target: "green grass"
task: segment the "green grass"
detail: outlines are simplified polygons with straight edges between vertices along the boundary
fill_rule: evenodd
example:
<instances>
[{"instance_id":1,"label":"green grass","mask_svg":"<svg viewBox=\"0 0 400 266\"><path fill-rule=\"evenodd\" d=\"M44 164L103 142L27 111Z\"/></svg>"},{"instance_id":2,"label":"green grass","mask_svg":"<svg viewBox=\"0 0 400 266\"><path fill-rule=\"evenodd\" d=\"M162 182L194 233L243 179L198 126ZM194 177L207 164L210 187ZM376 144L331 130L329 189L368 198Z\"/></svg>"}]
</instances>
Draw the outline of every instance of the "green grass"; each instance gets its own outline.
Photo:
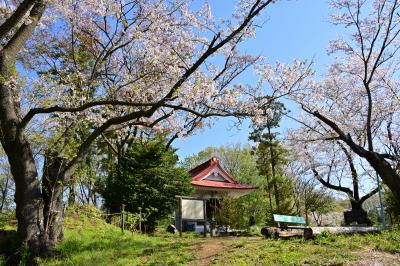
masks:
<instances>
[{"instance_id":1,"label":"green grass","mask_svg":"<svg viewBox=\"0 0 400 266\"><path fill-rule=\"evenodd\" d=\"M58 257L50 259L39 260L39 265L111 265L115 266L120 265L160 265L160 261L165 265L183 265L193 258L192 249L192 244L193 238L180 238L172 236L151 236L134 233L126 231L123 234L118 227L107 224L103 221L95 217L89 218L83 215L78 215L75 213L66 217L65 224L65 240L57 247Z\"/></svg>"},{"instance_id":2,"label":"green grass","mask_svg":"<svg viewBox=\"0 0 400 266\"><path fill-rule=\"evenodd\" d=\"M281 239L265 239L256 236L248 237L204 239L194 234L184 234L183 238L163 232L153 236L127 232L122 233L118 227L107 224L101 219L97 210L91 207L79 207L69 211L65 221L65 239L56 249L58 255L54 258L38 260L39 265L155 265L185 265L199 258L198 250L207 250L207 245L213 245L210 249L215 248L215 243L221 243L221 251L215 252L206 259L206 264L221 265L344 265L351 261L356 261L361 259L372 250L393 254L400 258L400 229L395 229L377 234L351 235L338 235L324 234L316 237L312 240L294 239L285 240Z\"/></svg>"},{"instance_id":3,"label":"green grass","mask_svg":"<svg viewBox=\"0 0 400 266\"><path fill-rule=\"evenodd\" d=\"M378 234L352 235L337 235L325 234L318 236L313 240L294 239L286 240L280 239L276 240L270 239L259 241L241 241L231 244L230 252L217 257L213 262L216 265L344 265L348 262L361 259L363 252L374 250L391 253L400 253L400 230L390 230Z\"/></svg>"},{"instance_id":4,"label":"green grass","mask_svg":"<svg viewBox=\"0 0 400 266\"><path fill-rule=\"evenodd\" d=\"M44 260L39 264L44 265L156 265L160 262L170 265L181 265L189 261L192 255L190 245L186 240L180 241L156 237L151 237L127 233L123 234L115 230L106 231L100 232L96 230L82 234L76 232L67 232L66 239L58 248L60 255L57 259Z\"/></svg>"}]
</instances>

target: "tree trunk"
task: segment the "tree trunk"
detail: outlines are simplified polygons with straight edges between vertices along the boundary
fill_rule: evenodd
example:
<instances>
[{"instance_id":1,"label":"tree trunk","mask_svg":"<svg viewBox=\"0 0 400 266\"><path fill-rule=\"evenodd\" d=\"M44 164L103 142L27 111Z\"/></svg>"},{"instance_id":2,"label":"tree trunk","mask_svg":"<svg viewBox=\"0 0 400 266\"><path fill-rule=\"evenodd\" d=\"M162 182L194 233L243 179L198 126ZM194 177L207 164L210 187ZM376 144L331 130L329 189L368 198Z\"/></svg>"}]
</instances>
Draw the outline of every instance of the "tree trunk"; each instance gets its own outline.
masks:
<instances>
[{"instance_id":1,"label":"tree trunk","mask_svg":"<svg viewBox=\"0 0 400 266\"><path fill-rule=\"evenodd\" d=\"M268 192L269 202L271 215L273 212L272 197L270 183L268 176L266 176L267 181L267 185L266 188Z\"/></svg>"},{"instance_id":2,"label":"tree trunk","mask_svg":"<svg viewBox=\"0 0 400 266\"><path fill-rule=\"evenodd\" d=\"M70 186L69 187L68 202L68 206L74 205L76 202L76 191L75 193L76 186L76 182L75 180L71 180Z\"/></svg>"},{"instance_id":3,"label":"tree trunk","mask_svg":"<svg viewBox=\"0 0 400 266\"><path fill-rule=\"evenodd\" d=\"M43 210L44 218L44 230L48 237L52 246L60 242L63 238L63 229L64 213L63 192L65 180L64 171L64 159L59 157L54 157L46 155L44 166L42 185L42 190L44 206Z\"/></svg>"},{"instance_id":4,"label":"tree trunk","mask_svg":"<svg viewBox=\"0 0 400 266\"><path fill-rule=\"evenodd\" d=\"M8 192L10 180L10 178L7 174L6 181L6 183L4 187L1 192L2 194L0 206L0 212L4 211L3 210L6 206Z\"/></svg>"},{"instance_id":5,"label":"tree trunk","mask_svg":"<svg viewBox=\"0 0 400 266\"><path fill-rule=\"evenodd\" d=\"M279 194L276 181L276 170L275 153L273 147L273 140L271 129L268 125L267 130L268 128L268 133L270 144L269 142L270 155L271 159L270 161L271 165L271 169L274 192L276 207L278 210L280 203Z\"/></svg>"},{"instance_id":6,"label":"tree trunk","mask_svg":"<svg viewBox=\"0 0 400 266\"><path fill-rule=\"evenodd\" d=\"M29 249L29 256L26 261L27 265L36 265L34 258L38 256L49 256L51 253L51 247L47 236L43 230L43 200L40 189L40 183L37 176L37 170L32 152L25 139L15 141L3 146L7 154L15 184L16 217L18 222L18 227L17 231L21 244L26 243ZM19 254L15 254L11 260L19 261Z\"/></svg>"},{"instance_id":7,"label":"tree trunk","mask_svg":"<svg viewBox=\"0 0 400 266\"><path fill-rule=\"evenodd\" d=\"M44 3L40 1L32 1L30 2L23 2L24 6L19 6L15 12L21 12L15 16L23 17L28 14L31 22L20 25L15 31L7 44L1 47L0 58L0 141L8 158L12 175L15 183L15 192L16 214L18 222L18 235L21 241L28 244L30 251L30 263L35 255L39 254L48 249L40 244L43 237L41 229L42 227L42 200L36 165L29 142L23 133L20 124L18 96L14 96L16 88L13 80L16 74L16 60L18 53L22 48L25 43L31 36L46 7ZM10 17L5 21L13 24Z\"/></svg>"},{"instance_id":8,"label":"tree trunk","mask_svg":"<svg viewBox=\"0 0 400 266\"><path fill-rule=\"evenodd\" d=\"M346 225L350 225L352 222L356 222L358 224L364 224L369 226L372 225L372 221L368 218L367 212L362 208L362 203L364 202L360 201L350 200L351 204L351 211L348 211L344 213L345 223Z\"/></svg>"},{"instance_id":9,"label":"tree trunk","mask_svg":"<svg viewBox=\"0 0 400 266\"><path fill-rule=\"evenodd\" d=\"M398 173L396 171L384 158L380 158L380 156L375 156L378 157L373 159L375 160L368 160L373 167L381 178L383 182L387 185L392 192L400 206L400 177Z\"/></svg>"},{"instance_id":10,"label":"tree trunk","mask_svg":"<svg viewBox=\"0 0 400 266\"><path fill-rule=\"evenodd\" d=\"M0 52L0 141L7 156L15 185L15 189L14 200L16 204L16 217L18 221L18 227L17 232L21 243L27 243L30 251L30 256L28 262L33 262L33 258L38 255L48 255L49 248L45 241L46 237L42 234L43 204L37 170L33 154L29 143L25 135L20 131L19 124L19 118L17 114L19 108L18 103L14 102L13 90L7 82L12 76L12 68L15 64L14 58L8 56L4 52Z\"/></svg>"}]
</instances>

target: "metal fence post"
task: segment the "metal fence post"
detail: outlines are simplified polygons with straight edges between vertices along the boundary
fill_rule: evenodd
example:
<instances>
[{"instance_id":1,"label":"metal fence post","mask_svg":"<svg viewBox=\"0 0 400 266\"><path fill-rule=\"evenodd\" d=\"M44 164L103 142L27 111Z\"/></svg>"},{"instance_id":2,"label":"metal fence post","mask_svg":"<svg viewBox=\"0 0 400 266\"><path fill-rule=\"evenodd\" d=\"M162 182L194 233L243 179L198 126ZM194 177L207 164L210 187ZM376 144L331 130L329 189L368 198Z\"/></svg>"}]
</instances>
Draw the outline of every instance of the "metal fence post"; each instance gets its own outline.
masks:
<instances>
[{"instance_id":1,"label":"metal fence post","mask_svg":"<svg viewBox=\"0 0 400 266\"><path fill-rule=\"evenodd\" d=\"M382 198L382 194L380 181L379 179L380 177L378 173L376 173L377 182L378 190L379 199L380 205L380 213L382 225L383 229L386 229L386 219L384 209Z\"/></svg>"},{"instance_id":2,"label":"metal fence post","mask_svg":"<svg viewBox=\"0 0 400 266\"><path fill-rule=\"evenodd\" d=\"M183 228L181 227L183 227L182 218L182 197L179 197L179 236L182 237L182 232Z\"/></svg>"},{"instance_id":3,"label":"metal fence post","mask_svg":"<svg viewBox=\"0 0 400 266\"><path fill-rule=\"evenodd\" d=\"M139 232L142 233L142 213L140 208L139 217Z\"/></svg>"},{"instance_id":4,"label":"metal fence post","mask_svg":"<svg viewBox=\"0 0 400 266\"><path fill-rule=\"evenodd\" d=\"M207 202L204 198L203 203L203 210L204 226L204 237L207 237L207 221L206 206L206 202ZM211 225L210 228L211 230Z\"/></svg>"},{"instance_id":5,"label":"metal fence post","mask_svg":"<svg viewBox=\"0 0 400 266\"><path fill-rule=\"evenodd\" d=\"M124 231L125 224L124 221L125 217L124 216L124 212L125 206L123 203L121 206L121 229L123 233Z\"/></svg>"}]
</instances>

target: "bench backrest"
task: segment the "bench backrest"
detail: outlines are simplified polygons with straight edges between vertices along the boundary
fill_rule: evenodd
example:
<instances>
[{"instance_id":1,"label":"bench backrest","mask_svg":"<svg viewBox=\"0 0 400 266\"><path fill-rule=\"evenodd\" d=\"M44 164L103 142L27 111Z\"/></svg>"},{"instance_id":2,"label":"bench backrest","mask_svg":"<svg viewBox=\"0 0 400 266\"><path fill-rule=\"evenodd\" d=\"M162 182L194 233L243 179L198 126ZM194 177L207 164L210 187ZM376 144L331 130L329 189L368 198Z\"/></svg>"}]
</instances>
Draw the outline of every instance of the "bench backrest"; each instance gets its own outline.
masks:
<instances>
[{"instance_id":1,"label":"bench backrest","mask_svg":"<svg viewBox=\"0 0 400 266\"><path fill-rule=\"evenodd\" d=\"M282 222L287 223L302 224L306 224L304 217L289 216L285 215L281 215L273 214L274 220L274 221L279 223Z\"/></svg>"}]
</instances>

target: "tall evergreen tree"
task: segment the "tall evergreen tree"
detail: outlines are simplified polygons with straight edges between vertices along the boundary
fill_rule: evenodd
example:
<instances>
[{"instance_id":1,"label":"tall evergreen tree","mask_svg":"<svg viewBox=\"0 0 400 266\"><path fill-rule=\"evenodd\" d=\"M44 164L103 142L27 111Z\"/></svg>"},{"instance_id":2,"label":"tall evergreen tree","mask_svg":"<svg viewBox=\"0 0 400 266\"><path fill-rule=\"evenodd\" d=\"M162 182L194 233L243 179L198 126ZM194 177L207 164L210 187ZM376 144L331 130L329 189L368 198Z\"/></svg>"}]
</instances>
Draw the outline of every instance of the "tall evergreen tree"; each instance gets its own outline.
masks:
<instances>
[{"instance_id":1,"label":"tall evergreen tree","mask_svg":"<svg viewBox=\"0 0 400 266\"><path fill-rule=\"evenodd\" d=\"M138 213L142 211L150 213L143 225L146 232L150 232L154 230L157 223L160 219L164 218L173 211L176 202L175 195L187 195L191 192L190 179L187 172L184 168L177 167L178 157L176 154L176 149L166 147L167 140L163 139L158 139L154 140L149 140L143 143L138 141L133 142L129 147L124 157L120 158L117 167L110 174L101 193L105 201L105 207L112 212L119 212L121 204L125 204L126 211L134 213Z\"/></svg>"},{"instance_id":2,"label":"tall evergreen tree","mask_svg":"<svg viewBox=\"0 0 400 266\"><path fill-rule=\"evenodd\" d=\"M286 110L283 104L279 102L274 102L272 105L272 113L263 125L258 126L250 135L250 139L256 143L255 152L257 159L257 167L260 175L265 178L265 189L268 193L269 203L269 211L267 214L267 223L272 220L272 214L275 213L290 214L292 211L292 184L289 178L285 176L283 169L287 162L287 151L280 142L277 137L279 135L273 130L278 127L283 114Z\"/></svg>"}]
</instances>

